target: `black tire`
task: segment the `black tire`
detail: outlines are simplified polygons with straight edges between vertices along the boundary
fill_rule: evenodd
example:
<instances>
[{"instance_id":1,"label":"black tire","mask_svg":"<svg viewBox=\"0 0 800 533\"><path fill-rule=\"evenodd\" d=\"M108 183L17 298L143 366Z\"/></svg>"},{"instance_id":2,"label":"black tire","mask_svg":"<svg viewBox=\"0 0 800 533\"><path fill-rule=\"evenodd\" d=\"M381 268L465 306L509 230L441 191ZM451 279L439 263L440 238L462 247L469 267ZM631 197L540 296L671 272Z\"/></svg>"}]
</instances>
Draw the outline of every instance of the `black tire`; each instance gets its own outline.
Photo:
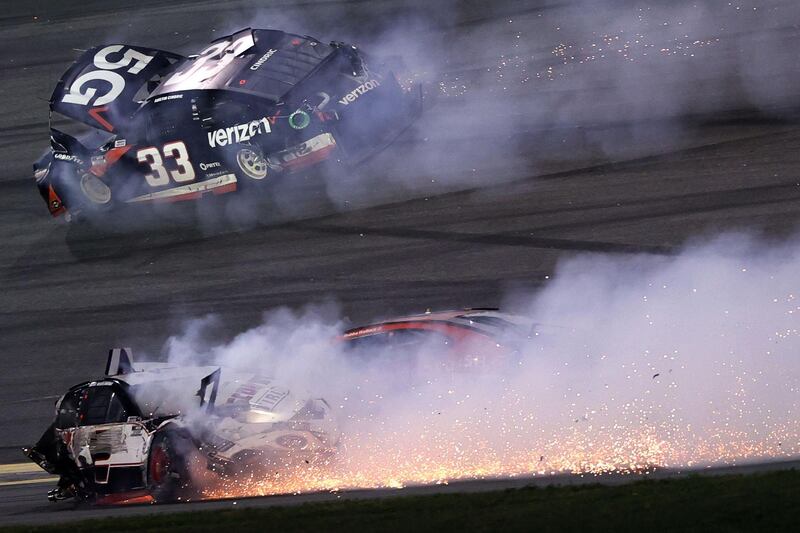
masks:
<instances>
[{"instance_id":1,"label":"black tire","mask_svg":"<svg viewBox=\"0 0 800 533\"><path fill-rule=\"evenodd\" d=\"M189 437L177 431L170 429L164 429L156 433L151 444L147 462L147 488L156 503L174 502L191 498L194 494L189 467L191 457L196 448Z\"/></svg>"}]
</instances>

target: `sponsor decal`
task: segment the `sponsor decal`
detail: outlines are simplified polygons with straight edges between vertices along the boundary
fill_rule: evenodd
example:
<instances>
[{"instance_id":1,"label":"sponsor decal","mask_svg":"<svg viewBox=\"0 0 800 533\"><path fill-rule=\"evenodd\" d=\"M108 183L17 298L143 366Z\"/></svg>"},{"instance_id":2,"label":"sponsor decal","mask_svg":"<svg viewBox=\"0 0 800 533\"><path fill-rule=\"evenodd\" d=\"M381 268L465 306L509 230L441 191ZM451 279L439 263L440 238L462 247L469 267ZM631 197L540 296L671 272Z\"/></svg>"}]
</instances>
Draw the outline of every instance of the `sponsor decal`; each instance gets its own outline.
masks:
<instances>
[{"instance_id":1,"label":"sponsor decal","mask_svg":"<svg viewBox=\"0 0 800 533\"><path fill-rule=\"evenodd\" d=\"M226 404L230 404L238 402L249 402L256 393L258 392L259 388L258 384L250 383L244 383L238 387L236 391L226 400Z\"/></svg>"},{"instance_id":2,"label":"sponsor decal","mask_svg":"<svg viewBox=\"0 0 800 533\"><path fill-rule=\"evenodd\" d=\"M54 158L59 160L73 162L77 164L83 164L83 161L79 158L73 155L57 152L54 154Z\"/></svg>"},{"instance_id":3,"label":"sponsor decal","mask_svg":"<svg viewBox=\"0 0 800 533\"><path fill-rule=\"evenodd\" d=\"M127 143L126 139L117 139L119 140L115 140L114 145L115 148L118 148L125 147Z\"/></svg>"},{"instance_id":4,"label":"sponsor decal","mask_svg":"<svg viewBox=\"0 0 800 533\"><path fill-rule=\"evenodd\" d=\"M275 49L269 49L266 53L253 64L250 68L250 70L255 71L259 69L266 61L268 61L271 56L278 51Z\"/></svg>"},{"instance_id":5,"label":"sponsor decal","mask_svg":"<svg viewBox=\"0 0 800 533\"><path fill-rule=\"evenodd\" d=\"M253 407L267 411L273 411L278 404L288 395L289 391L286 389L280 387L272 386L261 396L256 400L251 402Z\"/></svg>"},{"instance_id":6,"label":"sponsor decal","mask_svg":"<svg viewBox=\"0 0 800 533\"><path fill-rule=\"evenodd\" d=\"M370 334L378 333L383 331L383 326L372 326L370 327L362 328L355 331L348 332L343 336L346 338L350 338L354 337L372 335Z\"/></svg>"},{"instance_id":7,"label":"sponsor decal","mask_svg":"<svg viewBox=\"0 0 800 533\"><path fill-rule=\"evenodd\" d=\"M169 94L171 95L161 96L154 99L154 103L158 103L162 101L169 100L173 100L182 99L184 95L182 94Z\"/></svg>"},{"instance_id":8,"label":"sponsor decal","mask_svg":"<svg viewBox=\"0 0 800 533\"><path fill-rule=\"evenodd\" d=\"M244 142L249 140L257 135L271 133L271 128L269 119L265 117L258 120L255 120L245 124L239 124L232 126L218 129L208 133L208 142L210 147L224 146Z\"/></svg>"},{"instance_id":9,"label":"sponsor decal","mask_svg":"<svg viewBox=\"0 0 800 533\"><path fill-rule=\"evenodd\" d=\"M220 162L203 163L201 162L199 166L201 170L205 171L209 169L218 168L222 167Z\"/></svg>"},{"instance_id":10,"label":"sponsor decal","mask_svg":"<svg viewBox=\"0 0 800 533\"><path fill-rule=\"evenodd\" d=\"M126 201L128 203L133 203L153 201L174 202L199 199L203 194L210 193L218 195L236 191L237 178L234 174L228 173L215 178L176 187L168 189L145 194Z\"/></svg>"},{"instance_id":11,"label":"sponsor decal","mask_svg":"<svg viewBox=\"0 0 800 533\"><path fill-rule=\"evenodd\" d=\"M227 172L227 169L222 168L222 164L218 161L214 161L210 163L200 163L200 170L204 171L207 179L216 178L216 177L221 176ZM209 170L212 172L205 172Z\"/></svg>"},{"instance_id":12,"label":"sponsor decal","mask_svg":"<svg viewBox=\"0 0 800 533\"><path fill-rule=\"evenodd\" d=\"M273 156L282 164L287 164L312 152L312 144L309 142L305 142L277 153Z\"/></svg>"},{"instance_id":13,"label":"sponsor decal","mask_svg":"<svg viewBox=\"0 0 800 533\"><path fill-rule=\"evenodd\" d=\"M290 126L294 129L304 129L309 125L310 121L310 116L305 112L301 110L297 110L289 116L288 122Z\"/></svg>"},{"instance_id":14,"label":"sponsor decal","mask_svg":"<svg viewBox=\"0 0 800 533\"><path fill-rule=\"evenodd\" d=\"M235 444L235 443L220 436L215 434L213 434L208 436L207 441L208 444L215 449L220 452L224 452L232 448Z\"/></svg>"},{"instance_id":15,"label":"sponsor decal","mask_svg":"<svg viewBox=\"0 0 800 533\"><path fill-rule=\"evenodd\" d=\"M363 94L372 90L380 86L380 82L376 79L372 79L362 84L346 95L338 100L339 103L346 106L353 102L357 99Z\"/></svg>"},{"instance_id":16,"label":"sponsor decal","mask_svg":"<svg viewBox=\"0 0 800 533\"><path fill-rule=\"evenodd\" d=\"M294 449L302 449L307 446L308 440L304 437L300 435L294 434L289 434L287 435L282 435L276 438L275 442L280 446L287 448Z\"/></svg>"},{"instance_id":17,"label":"sponsor decal","mask_svg":"<svg viewBox=\"0 0 800 533\"><path fill-rule=\"evenodd\" d=\"M206 171L205 176L207 179L211 179L216 178L221 176L225 176L228 171L226 170L218 170L220 171L211 172L207 172Z\"/></svg>"},{"instance_id":18,"label":"sponsor decal","mask_svg":"<svg viewBox=\"0 0 800 533\"><path fill-rule=\"evenodd\" d=\"M315 164L325 159L336 146L335 138L329 133L324 133L312 138L305 142L277 153L270 156L270 160L279 166L293 170Z\"/></svg>"}]
</instances>

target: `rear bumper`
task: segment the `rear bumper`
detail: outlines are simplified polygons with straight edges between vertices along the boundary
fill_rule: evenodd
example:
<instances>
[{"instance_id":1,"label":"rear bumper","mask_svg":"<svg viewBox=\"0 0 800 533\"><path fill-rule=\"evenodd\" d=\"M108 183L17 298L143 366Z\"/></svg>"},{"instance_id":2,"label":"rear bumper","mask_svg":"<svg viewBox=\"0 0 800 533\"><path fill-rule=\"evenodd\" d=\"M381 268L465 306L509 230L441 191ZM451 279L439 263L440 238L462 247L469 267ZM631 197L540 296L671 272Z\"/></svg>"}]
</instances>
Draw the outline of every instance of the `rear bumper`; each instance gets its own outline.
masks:
<instances>
[{"instance_id":1,"label":"rear bumper","mask_svg":"<svg viewBox=\"0 0 800 533\"><path fill-rule=\"evenodd\" d=\"M422 87L417 85L406 91L399 84L393 74L389 73L377 89L348 105L346 112L342 111L340 120L331 127L339 145L349 162L356 164L386 148L422 114Z\"/></svg>"}]
</instances>

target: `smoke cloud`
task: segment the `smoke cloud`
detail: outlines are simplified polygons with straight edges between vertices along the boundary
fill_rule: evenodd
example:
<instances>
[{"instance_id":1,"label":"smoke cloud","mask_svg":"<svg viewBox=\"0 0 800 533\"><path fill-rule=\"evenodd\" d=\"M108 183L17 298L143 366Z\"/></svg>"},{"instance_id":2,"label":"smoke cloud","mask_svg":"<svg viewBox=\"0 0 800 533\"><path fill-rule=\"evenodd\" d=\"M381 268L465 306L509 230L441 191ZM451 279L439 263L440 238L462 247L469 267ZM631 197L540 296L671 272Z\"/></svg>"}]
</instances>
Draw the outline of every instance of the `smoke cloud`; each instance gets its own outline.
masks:
<instances>
[{"instance_id":1,"label":"smoke cloud","mask_svg":"<svg viewBox=\"0 0 800 533\"><path fill-rule=\"evenodd\" d=\"M692 2L683 0L658 7L637 2L608 0L561 3L482 3L480 10L468 2L439 2L434 9L410 1L401 9L378 7L372 18L362 5L346 8L327 6L310 15L306 12L246 12L225 22L230 31L246 19L258 25L312 33L323 40L349 40L377 59L393 58L399 78L424 84L429 103L423 116L387 150L360 167L313 177L324 184L324 201L296 183L275 185L270 210L228 209L228 215L267 221L361 207L459 189L490 186L524 177L677 150L700 141L691 133L705 118L743 112L784 116L798 104L790 89L799 81L791 51L792 24L800 23L800 6L777 2L750 4L722 1Z\"/></svg>"},{"instance_id":2,"label":"smoke cloud","mask_svg":"<svg viewBox=\"0 0 800 533\"><path fill-rule=\"evenodd\" d=\"M744 235L727 235L708 242L691 244L679 255L667 258L584 255L562 262L549 284L536 293L509 294L507 308L530 318L538 325L530 336L498 339L499 345L517 344L516 353L465 350L457 364L440 339L411 350L383 349L353 352L335 338L346 325L334 305L310 306L302 310L276 309L265 314L263 324L221 344L205 338L213 317L189 322L185 331L166 343L167 358L183 364L210 363L264 373L297 390L307 390L333 405L344 435L344 446L334 466L288 473L278 479L242 481L213 493L232 495L353 487L398 486L458 479L574 472L640 471L660 467L691 467L793 457L800 453L800 358L800 303L796 279L800 266L800 243L796 240L766 245Z\"/></svg>"}]
</instances>

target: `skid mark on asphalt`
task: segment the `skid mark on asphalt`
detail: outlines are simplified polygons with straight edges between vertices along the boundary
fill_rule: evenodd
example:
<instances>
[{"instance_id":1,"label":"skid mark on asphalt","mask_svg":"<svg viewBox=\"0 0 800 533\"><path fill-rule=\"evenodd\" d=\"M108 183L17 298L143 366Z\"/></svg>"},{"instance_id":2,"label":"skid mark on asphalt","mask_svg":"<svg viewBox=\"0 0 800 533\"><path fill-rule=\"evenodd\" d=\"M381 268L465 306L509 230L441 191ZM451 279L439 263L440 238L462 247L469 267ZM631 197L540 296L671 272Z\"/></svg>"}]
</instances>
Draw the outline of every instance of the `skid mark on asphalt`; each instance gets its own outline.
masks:
<instances>
[{"instance_id":1,"label":"skid mark on asphalt","mask_svg":"<svg viewBox=\"0 0 800 533\"><path fill-rule=\"evenodd\" d=\"M676 251L674 247L668 246L646 245L550 238L504 233L478 234L413 229L409 228L383 228L347 227L328 225L315 225L304 223L296 223L291 225L296 229L344 235L373 235L411 239L418 239L504 246L521 246L550 249L612 253L671 255Z\"/></svg>"},{"instance_id":2,"label":"skid mark on asphalt","mask_svg":"<svg viewBox=\"0 0 800 533\"><path fill-rule=\"evenodd\" d=\"M5 402L9 404L14 404L29 403L47 400L56 399L60 397L60 395L47 395L49 396L44 396L13 401Z\"/></svg>"}]
</instances>

